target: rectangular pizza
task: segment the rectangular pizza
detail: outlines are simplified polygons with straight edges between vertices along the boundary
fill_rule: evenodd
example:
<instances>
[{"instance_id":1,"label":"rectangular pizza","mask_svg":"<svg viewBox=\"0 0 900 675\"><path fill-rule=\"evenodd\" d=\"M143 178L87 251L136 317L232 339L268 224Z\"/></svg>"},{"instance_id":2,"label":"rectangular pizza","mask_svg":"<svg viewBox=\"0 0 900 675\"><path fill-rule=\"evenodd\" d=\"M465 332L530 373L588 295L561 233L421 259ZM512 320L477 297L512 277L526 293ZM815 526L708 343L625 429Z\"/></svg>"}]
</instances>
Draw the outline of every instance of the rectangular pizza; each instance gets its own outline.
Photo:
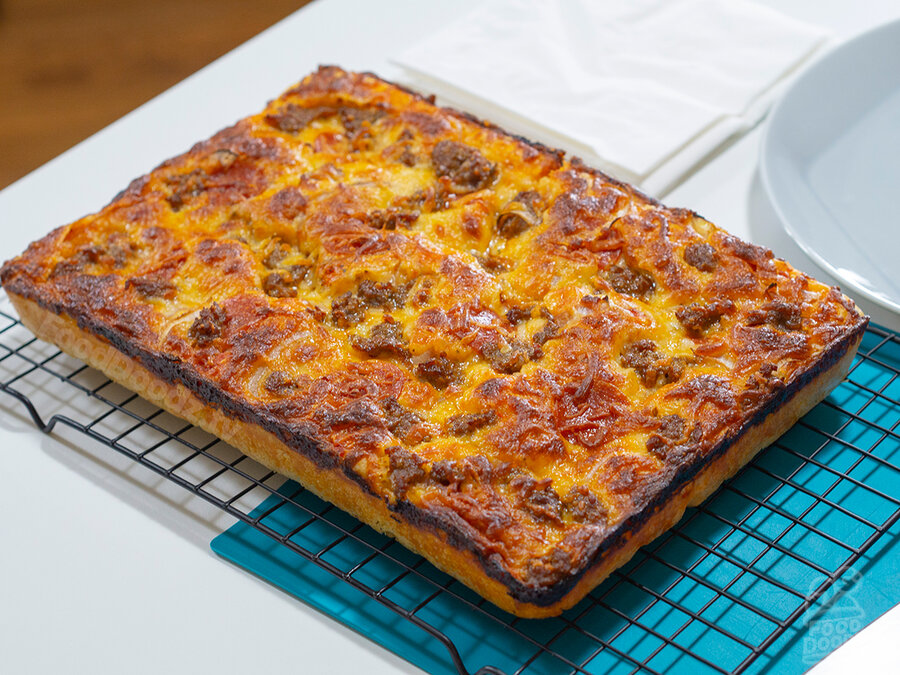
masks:
<instances>
[{"instance_id":1,"label":"rectangular pizza","mask_svg":"<svg viewBox=\"0 0 900 675\"><path fill-rule=\"evenodd\" d=\"M323 67L256 113L137 179L98 212L56 229L2 266L2 283L27 328L147 399L218 436L414 550L500 607L522 617L551 616L571 607L643 545L664 532L820 400L847 372L868 320L842 293L799 272L764 248L742 241L688 210L668 207L563 153L518 137L366 73Z\"/></svg>"}]
</instances>

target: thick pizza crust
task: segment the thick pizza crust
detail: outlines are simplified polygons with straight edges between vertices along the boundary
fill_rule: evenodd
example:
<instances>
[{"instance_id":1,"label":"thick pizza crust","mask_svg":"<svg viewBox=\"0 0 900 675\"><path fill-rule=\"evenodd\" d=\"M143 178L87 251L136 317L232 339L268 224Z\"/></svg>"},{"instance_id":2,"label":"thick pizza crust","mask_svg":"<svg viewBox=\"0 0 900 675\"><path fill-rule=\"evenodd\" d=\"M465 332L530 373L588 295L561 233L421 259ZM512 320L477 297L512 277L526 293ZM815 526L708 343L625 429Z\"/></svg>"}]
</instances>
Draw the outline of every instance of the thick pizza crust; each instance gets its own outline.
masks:
<instances>
[{"instance_id":1,"label":"thick pizza crust","mask_svg":"<svg viewBox=\"0 0 900 675\"><path fill-rule=\"evenodd\" d=\"M516 615L529 618L553 616L572 606L613 571L627 562L641 546L651 541L678 522L687 507L699 504L758 453L782 434L829 393L847 373L863 334L859 332L846 346L844 354L761 422L748 428L716 459L699 472L680 492L672 496L612 550L607 551L567 594L552 604L544 606L518 601L511 596L505 584L487 575L473 553L451 546L444 533L417 526L398 518L380 498L368 493L338 470L323 469L305 456L291 449L271 433L256 425L237 420L204 403L182 384L168 382L156 376L139 363L77 325L72 319L52 313L24 297L11 293L10 298L24 325L40 338L55 344L65 352L100 370L111 379L136 392L154 404L216 435L267 467L297 481L322 498L331 502L377 530L396 539L501 608Z\"/></svg>"}]
</instances>

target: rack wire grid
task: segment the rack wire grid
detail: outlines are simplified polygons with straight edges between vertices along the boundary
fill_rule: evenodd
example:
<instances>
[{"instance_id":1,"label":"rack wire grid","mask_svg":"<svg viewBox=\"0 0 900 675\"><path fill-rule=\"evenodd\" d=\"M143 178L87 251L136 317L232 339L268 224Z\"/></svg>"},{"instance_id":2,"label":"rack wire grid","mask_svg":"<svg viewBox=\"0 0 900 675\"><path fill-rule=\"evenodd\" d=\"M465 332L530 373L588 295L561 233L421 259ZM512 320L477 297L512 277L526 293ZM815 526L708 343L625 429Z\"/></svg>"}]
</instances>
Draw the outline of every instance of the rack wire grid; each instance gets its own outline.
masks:
<instances>
[{"instance_id":1,"label":"rack wire grid","mask_svg":"<svg viewBox=\"0 0 900 675\"><path fill-rule=\"evenodd\" d=\"M783 643L797 625L833 597L841 581L900 516L900 383L900 336L876 327L868 329L848 377L828 398L700 506L689 510L678 525L645 547L578 605L555 619L523 620L502 612L398 544L268 470L221 441L159 409L34 336L15 319L4 295L0 316L0 388L22 402L36 425L46 433L63 424L109 447L212 504L345 583L347 594L359 593L420 629L410 629L422 649L441 653L437 640L460 675L560 673L657 673L684 668L693 673L740 673L765 669L770 646Z\"/></svg>"}]
</instances>

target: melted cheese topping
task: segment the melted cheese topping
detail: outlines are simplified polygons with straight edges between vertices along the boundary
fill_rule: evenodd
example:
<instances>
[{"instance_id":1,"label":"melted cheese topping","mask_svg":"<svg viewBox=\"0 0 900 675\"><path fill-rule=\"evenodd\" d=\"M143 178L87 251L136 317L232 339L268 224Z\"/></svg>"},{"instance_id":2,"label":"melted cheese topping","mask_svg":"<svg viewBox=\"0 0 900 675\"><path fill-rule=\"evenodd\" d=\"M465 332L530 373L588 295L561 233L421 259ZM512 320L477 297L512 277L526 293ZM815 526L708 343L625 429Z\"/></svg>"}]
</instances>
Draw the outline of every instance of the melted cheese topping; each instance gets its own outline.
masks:
<instances>
[{"instance_id":1,"label":"melted cheese topping","mask_svg":"<svg viewBox=\"0 0 900 675\"><path fill-rule=\"evenodd\" d=\"M607 176L372 77L325 67L253 115L137 180L102 211L59 229L4 267L3 282L21 292L27 280L36 299L80 303L124 338L187 364L226 392L295 426L390 504L405 501L425 512L450 514L479 553L499 559L514 577L533 586L551 582L578 565L586 533L607 532L643 507L670 483L678 468L697 460L740 427L862 319L849 300L757 247L740 241L688 211L666 208Z\"/></svg>"}]
</instances>

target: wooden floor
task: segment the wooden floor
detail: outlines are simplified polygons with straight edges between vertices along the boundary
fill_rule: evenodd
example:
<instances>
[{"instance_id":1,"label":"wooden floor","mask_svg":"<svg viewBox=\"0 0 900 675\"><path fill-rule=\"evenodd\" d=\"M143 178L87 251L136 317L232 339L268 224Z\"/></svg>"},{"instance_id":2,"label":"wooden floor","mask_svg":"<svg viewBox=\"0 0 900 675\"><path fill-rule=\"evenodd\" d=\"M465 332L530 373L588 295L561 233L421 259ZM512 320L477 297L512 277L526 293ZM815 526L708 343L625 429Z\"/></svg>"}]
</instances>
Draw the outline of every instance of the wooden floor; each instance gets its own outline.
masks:
<instances>
[{"instance_id":1,"label":"wooden floor","mask_svg":"<svg viewBox=\"0 0 900 675\"><path fill-rule=\"evenodd\" d=\"M0 188L4 187L307 3L309 0L71 0L0 0Z\"/></svg>"}]
</instances>

